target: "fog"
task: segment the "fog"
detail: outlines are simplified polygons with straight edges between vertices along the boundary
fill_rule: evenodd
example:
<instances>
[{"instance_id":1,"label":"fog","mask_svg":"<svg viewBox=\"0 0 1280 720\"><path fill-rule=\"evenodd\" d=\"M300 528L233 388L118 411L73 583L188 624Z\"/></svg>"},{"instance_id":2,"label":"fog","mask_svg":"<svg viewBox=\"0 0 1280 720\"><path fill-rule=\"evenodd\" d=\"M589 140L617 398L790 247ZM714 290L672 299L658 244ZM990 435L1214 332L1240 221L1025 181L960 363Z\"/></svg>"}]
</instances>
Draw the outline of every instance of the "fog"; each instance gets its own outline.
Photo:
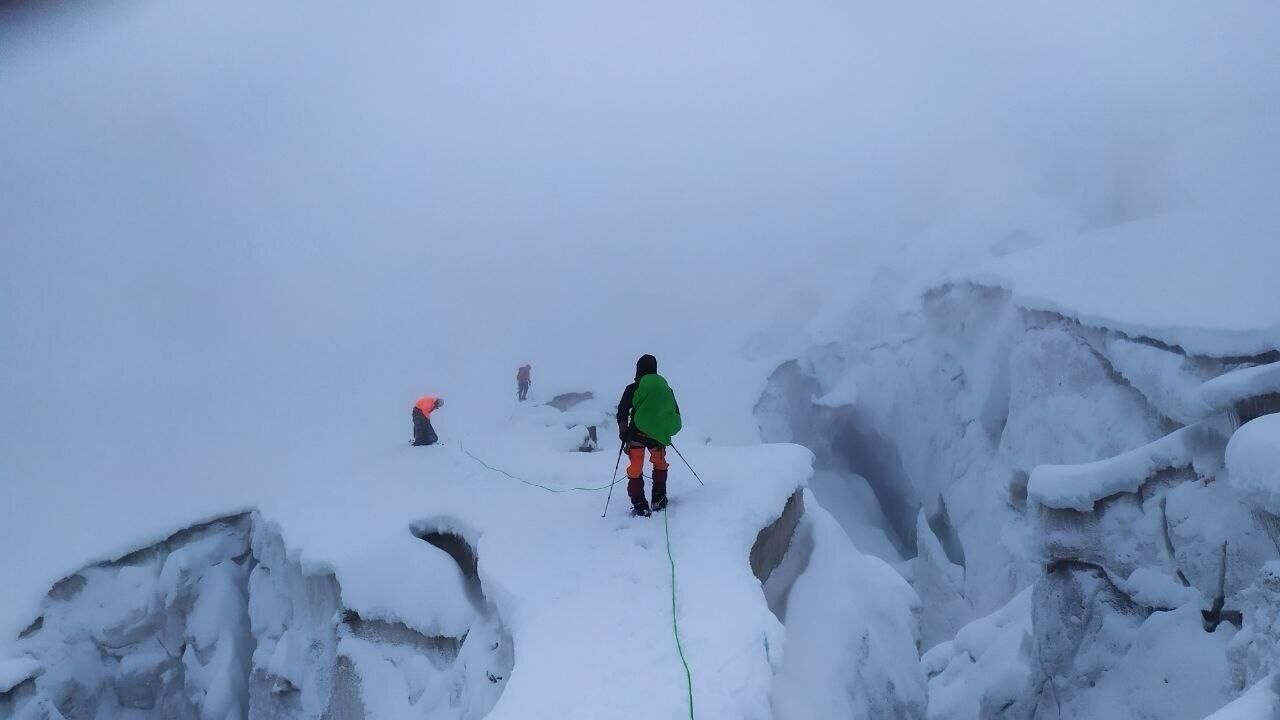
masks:
<instances>
[{"instance_id":1,"label":"fog","mask_svg":"<svg viewBox=\"0 0 1280 720\"><path fill-rule=\"evenodd\" d=\"M428 391L448 398L442 433L484 426L512 400L514 367L528 361L548 384L624 382L642 351L693 367L740 347L752 328L795 319L830 298L908 291L940 270L1004 247L1050 241L1198 202L1212 190L1187 171L1187 157L1213 157L1205 131L1277 112L1280 6L1272 2L985 3L957 5L826 2L381 3L366 5L123 0L9 15L0 33L0 470L15 512L36 488L77 483L147 482L176 492L289 463L393 447L408 439L411 400Z\"/></svg>"}]
</instances>

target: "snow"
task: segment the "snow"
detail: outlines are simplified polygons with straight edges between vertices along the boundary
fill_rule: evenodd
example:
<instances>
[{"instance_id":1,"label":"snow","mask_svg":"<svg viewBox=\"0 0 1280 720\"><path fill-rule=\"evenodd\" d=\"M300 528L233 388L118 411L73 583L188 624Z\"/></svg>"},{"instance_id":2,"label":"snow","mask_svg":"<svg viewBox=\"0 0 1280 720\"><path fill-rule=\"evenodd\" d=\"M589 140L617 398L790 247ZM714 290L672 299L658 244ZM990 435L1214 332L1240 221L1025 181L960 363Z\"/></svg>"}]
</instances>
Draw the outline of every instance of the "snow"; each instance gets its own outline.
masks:
<instances>
[{"instance_id":1,"label":"snow","mask_svg":"<svg viewBox=\"0 0 1280 720\"><path fill-rule=\"evenodd\" d=\"M247 10L181 1L4 24L3 96L28 98L0 115L4 152L0 207L9 227L0 268L0 334L8 343L0 409L0 690L39 675L27 713L71 716L274 717L356 716L449 718L778 717L1200 717L1253 685L1237 706L1275 713L1275 565L1280 489L1273 420L1243 426L1220 462L1234 404L1279 390L1280 317L1273 9L1249 14L1125 7L1103 22L1073 7L907 11L732 9L733 19L644 3L572 13L513 7L500 19L465 8L399 2L361 11L259 5ZM665 525L628 518L621 486L601 519L615 464L611 408L639 352L657 353L688 417L679 441L705 488L673 456L670 583ZM756 536L811 474L805 515L783 566L762 588L745 560ZM409 400L427 392L447 397L436 448L404 448ZM673 590L697 706L688 709L670 623ZM516 407L514 369L533 363L533 400ZM595 394L564 412L539 404L565 393ZM181 531L220 517L237 527L194 537ZM445 534L475 557L471 565L431 543ZM605 453L577 452L594 425Z\"/></svg>"},{"instance_id":2,"label":"snow","mask_svg":"<svg viewBox=\"0 0 1280 720\"><path fill-rule=\"evenodd\" d=\"M1151 442L1168 432L1169 427L1153 414L1141 394L1125 384L1114 380L1114 374L1083 335L1071 328L1052 325L1027 329L1010 353L1007 419L999 438L1001 454L1012 467L1034 475L1038 465L1084 463L1119 454Z\"/></svg>"},{"instance_id":3,"label":"snow","mask_svg":"<svg viewBox=\"0 0 1280 720\"><path fill-rule=\"evenodd\" d=\"M816 471L810 481L810 488L819 501L837 521L860 552L872 555L892 563L900 562L903 558L889 537L890 525L873 491L865 479L857 475L849 475L825 471Z\"/></svg>"},{"instance_id":4,"label":"snow","mask_svg":"<svg viewBox=\"0 0 1280 720\"><path fill-rule=\"evenodd\" d=\"M484 590L514 638L516 669L491 717L597 717L658 703L655 713L678 712L683 704L667 609L670 601L659 525L628 518L625 499L616 491L610 518L600 519L603 492L553 493L516 483L479 465L454 447L445 446L418 452L407 448L388 456L364 482L372 495L390 499L346 516L363 526L395 528L407 536L410 525L432 524L434 517L455 518L481 531L474 540ZM778 632L744 561L754 536L807 473L807 452L780 447L740 451L687 449L688 460L703 467L707 488L696 487L688 473L673 471L671 528L682 598L681 619L686 653L695 667L717 668L731 658L723 655L755 638ZM466 439L467 450L488 461L503 456L506 470L552 488L601 485L613 467L613 454L531 452L526 459L513 459L510 446L494 440ZM315 516L308 512L280 523L284 536L303 548L303 559L324 558L343 576L343 566L361 559L350 551L348 537L333 537L299 519ZM734 715L762 702L762 698L734 693L695 674L695 694L701 713ZM739 657L731 672L769 674L762 647L756 656ZM613 679L636 667L655 668L645 682L619 686ZM653 699L653 684L672 690Z\"/></svg>"},{"instance_id":5,"label":"snow","mask_svg":"<svg viewBox=\"0 0 1280 720\"><path fill-rule=\"evenodd\" d=\"M1114 369L1163 415L1181 423L1190 424L1202 419L1211 411L1201 396L1202 389L1209 372L1185 356L1167 349L1117 336L1108 336L1100 348Z\"/></svg>"},{"instance_id":6,"label":"snow","mask_svg":"<svg viewBox=\"0 0 1280 720\"><path fill-rule=\"evenodd\" d=\"M1044 507L1090 511L1099 500L1123 492L1134 492L1151 477L1161 470L1186 466L1192 463L1195 437L1201 429L1195 426L1178 430L1154 442L1108 459L1075 465L1040 465L1032 471L1028 486L1029 497Z\"/></svg>"},{"instance_id":7,"label":"snow","mask_svg":"<svg viewBox=\"0 0 1280 720\"><path fill-rule=\"evenodd\" d=\"M916 534L918 554L912 563L912 580L914 588L922 595L924 615L930 620L922 629L922 647L930 647L941 641L954 637L956 632L973 613L971 606L964 596L965 568L952 562L929 523L923 508L917 518Z\"/></svg>"},{"instance_id":8,"label":"snow","mask_svg":"<svg viewBox=\"0 0 1280 720\"><path fill-rule=\"evenodd\" d=\"M1197 398L1212 386L1234 399L1268 388L1269 366L1241 369L1205 383L1219 370L1170 350L1054 321L1039 326L1008 304L957 292L929 309L932 336L862 353L823 345L771 380L755 411L764 436L802 441L819 457L802 526L812 545L789 590L762 592L745 561L755 537L810 474L816 458L797 445L707 445L695 434L682 448L708 484L702 488L673 456L671 526L682 640L693 670L695 707L700 716L779 719L836 716L963 718L1048 701L1038 651L1050 647L1045 604L1037 604L1027 567L1044 527L1026 528L1015 490L1020 469L1031 508L1098 512L1166 470L1198 465L1208 422L1164 434L1169 421L1203 418ZM200 538L170 552L160 568L85 569L102 603L60 620L84 635L105 630L117 640L159 621L178 623L189 647L182 662L205 712L235 718L265 672L283 696L321 707L331 696L315 670L325 658L351 663L355 680L327 679L377 717L626 717L679 716L687 711L670 625L670 590L661 525L627 517L621 486L615 487L610 516L599 518L615 460L606 405L592 400L563 413L544 406L513 407L479 430L452 433L453 416L442 415L443 445L413 449L394 442L365 446L348 462L281 474L272 485L234 475L196 495L156 496L152 485L116 485L86 497L104 502L68 523L66 547L34 547L31 559L14 559L3 656L18 659L32 646L12 639L43 609L52 628L45 590L89 561L118 558L211 515L255 510L254 570L234 567L249 545L243 536ZM1227 622L1206 634L1199 613L1216 595L1234 596L1268 557L1266 523L1241 502L1236 486L1265 497L1275 442L1267 417L1240 428L1227 455L1233 484L1184 481L1153 504L1132 500L1114 515L1080 521L1099 532L1089 547L1107 552L1046 558L1101 565L1134 616L1107 609L1082 653L1065 658L1065 677L1103 675L1097 686L1055 684L1082 713L1123 706L1135 717L1181 717L1225 703L1240 686L1226 657L1249 637ZM168 660L164 650L147 644L104 666L82 658L65 666L141 697ZM456 534L478 557L477 577L423 537L433 532ZM576 453L586 423L599 423L606 453ZM102 507L150 507L144 522L99 511ZM297 587L332 574L333 589ZM33 531L35 521L13 525L11 538ZM1255 640L1250 657L1269 653L1270 641ZM1169 694L1166 681L1193 689ZM74 673L52 670L51 684Z\"/></svg>"},{"instance_id":9,"label":"snow","mask_svg":"<svg viewBox=\"0 0 1280 720\"><path fill-rule=\"evenodd\" d=\"M1233 434L1227 446L1226 461L1232 484L1258 498L1263 507L1273 514L1280 514L1280 414L1271 414L1250 421Z\"/></svg>"},{"instance_id":10,"label":"snow","mask_svg":"<svg viewBox=\"0 0 1280 720\"><path fill-rule=\"evenodd\" d=\"M1280 697L1275 688L1275 677L1269 676L1255 683L1237 699L1205 718L1205 720L1272 720L1280 708Z\"/></svg>"},{"instance_id":11,"label":"snow","mask_svg":"<svg viewBox=\"0 0 1280 720\"><path fill-rule=\"evenodd\" d=\"M1189 354L1213 357L1250 356L1280 348L1280 309L1271 296L1280 262L1280 244L1274 240L1274 228L1280 225L1280 208L1274 204L1250 207L1227 203L1180 211L1095 231L990 261L985 267L957 277L956 281L1005 288L1020 307L1060 314L1091 326L1111 329L1133 337L1149 338L1184 350Z\"/></svg>"},{"instance_id":12,"label":"snow","mask_svg":"<svg viewBox=\"0 0 1280 720\"><path fill-rule=\"evenodd\" d=\"M929 675L929 719L940 720L981 717L983 708L998 709L1026 696L1031 681L1034 658L1031 654L1031 589L1027 588L994 613L964 626L956 635L954 640L939 644L925 653L921 660L922 669Z\"/></svg>"},{"instance_id":13,"label":"snow","mask_svg":"<svg viewBox=\"0 0 1280 720\"><path fill-rule=\"evenodd\" d=\"M303 574L334 573L343 605L368 621L398 622L425 636L466 637L464 656L500 621L514 649L514 667L488 717L571 718L679 716L688 710L671 627L671 595L662 520L670 522L671 553L675 563L681 640L693 672L695 711L703 717L769 717L774 674L788 667L775 700L804 718L803 705L784 688L813 681L808 670L836 660L858 691L851 696L834 668L820 677L835 704L858 698L853 707L924 707L924 693L915 658L914 594L889 566L856 552L837 524L814 503L815 554L795 586L790 613L796 640L772 612L746 560L758 531L778 516L787 498L810 474L811 454L800 446L688 447L683 450L707 483L701 487L683 467L672 468L669 514L648 519L630 518L624 493L616 488L608 517L600 518L615 454L563 452L544 424L516 420L496 431L424 448L401 447L377 453L360 468L311 477L277 498L226 485L225 507L257 506L262 527L277 535ZM151 596L192 605L185 611L187 682L203 689L197 702L210 718L242 715L250 662L302 689L314 660L296 654L293 635L307 629L296 616L306 599L263 593L262 567L279 583L288 581L266 540L253 540L263 564L252 572L226 560L248 550L244 534L215 533L180 546L154 572L145 565L83 570L104 601L96 612L46 618L40 638L69 622L86 629L128 618L154 626ZM335 648L358 667L366 710L386 718L427 711L458 712L441 698L460 695L453 687L491 688L480 659L457 666L466 677L429 671L412 650L351 627ZM146 524L115 530L107 523L96 529L106 546L128 547L128 538L159 538L174 525L198 522L205 516L182 505L159 507ZM418 537L433 531L460 536L477 555L481 598L469 593L463 567ZM138 651L117 672L140 683L162 669L162 659ZM15 574L11 593L34 603L43 593L43 573ZM503 470L544 488L527 485L486 467L472 457L501 462ZM846 588L877 587L876 593L829 594L833 582ZM850 639L841 642L826 629L844 623ZM9 636L7 653L27 647ZM351 488L359 488L361 503L350 502ZM618 683L639 671L640 681Z\"/></svg>"},{"instance_id":14,"label":"snow","mask_svg":"<svg viewBox=\"0 0 1280 720\"><path fill-rule=\"evenodd\" d=\"M463 574L457 563L443 552L423 542L409 533L398 532L370 544L365 554L344 565L337 574L346 606L365 619L399 621L428 636L462 637L473 624L475 612L467 597Z\"/></svg>"},{"instance_id":15,"label":"snow","mask_svg":"<svg viewBox=\"0 0 1280 720\"><path fill-rule=\"evenodd\" d=\"M1217 478L1212 481L1185 482L1171 489L1164 497L1165 531L1173 548L1173 560L1181 576L1199 591L1206 600L1221 596L1232 597L1257 579L1264 565L1277 557L1280 549L1276 546L1274 521L1258 509L1246 493L1242 493L1229 482ZM1176 605L1153 605L1153 607L1176 607Z\"/></svg>"},{"instance_id":16,"label":"snow","mask_svg":"<svg viewBox=\"0 0 1280 720\"><path fill-rule=\"evenodd\" d=\"M814 546L807 571L796 581L787 603L785 644L781 648L781 667L774 682L773 709L777 720L808 720L814 718L908 718L923 717L927 691L914 647L918 631L914 613L920 603L914 591L892 568L879 559L855 552L835 521L808 496L805 530L814 534ZM873 664L866 661L870 657L878 658Z\"/></svg>"},{"instance_id":17,"label":"snow","mask_svg":"<svg viewBox=\"0 0 1280 720\"><path fill-rule=\"evenodd\" d=\"M1139 567L1131 572L1127 578L1116 585L1137 603L1150 607L1174 608L1189 604L1195 605L1202 603L1202 595L1194 587L1182 584L1166 573L1147 567Z\"/></svg>"},{"instance_id":18,"label":"snow","mask_svg":"<svg viewBox=\"0 0 1280 720\"><path fill-rule=\"evenodd\" d=\"M846 376L833 388L814 400L815 405L832 408L856 404L857 395L856 377L850 374Z\"/></svg>"},{"instance_id":19,"label":"snow","mask_svg":"<svg viewBox=\"0 0 1280 720\"><path fill-rule=\"evenodd\" d=\"M1274 681L1280 655L1277 651L1280 646L1280 597L1280 561L1273 560L1265 565L1250 585L1232 599L1232 605L1239 609L1246 621L1228 651L1234 677L1238 687L1250 686L1264 680Z\"/></svg>"},{"instance_id":20,"label":"snow","mask_svg":"<svg viewBox=\"0 0 1280 720\"><path fill-rule=\"evenodd\" d=\"M1224 622L1215 632L1206 632L1199 622L1199 607L1188 605L1174 611L1155 613L1134 632L1129 649L1110 672L1104 672L1083 703L1075 706L1079 717L1122 717L1146 720L1166 720L1174 718L1201 718L1222 705L1234 695L1231 678L1223 661L1226 647L1235 630ZM1123 633L1109 630L1103 632L1110 642L1118 642Z\"/></svg>"},{"instance_id":21,"label":"snow","mask_svg":"<svg viewBox=\"0 0 1280 720\"><path fill-rule=\"evenodd\" d=\"M195 601L188 617L185 649L182 656L188 685L199 689L192 700L201 708L201 716L213 720L234 720L248 715L247 690L251 655L246 608L249 601L243 587L243 569L232 563L224 562L216 565L200 579L201 586L194 595Z\"/></svg>"},{"instance_id":22,"label":"snow","mask_svg":"<svg viewBox=\"0 0 1280 720\"><path fill-rule=\"evenodd\" d=\"M1280 363L1270 363L1233 370L1205 382L1201 387L1199 392L1201 400L1206 407L1215 410L1227 408L1234 403L1254 396L1273 393L1280 393Z\"/></svg>"},{"instance_id":23,"label":"snow","mask_svg":"<svg viewBox=\"0 0 1280 720\"><path fill-rule=\"evenodd\" d=\"M18 657L20 658L0 659L0 694L7 693L19 684L35 676L41 667L39 661L29 657Z\"/></svg>"}]
</instances>

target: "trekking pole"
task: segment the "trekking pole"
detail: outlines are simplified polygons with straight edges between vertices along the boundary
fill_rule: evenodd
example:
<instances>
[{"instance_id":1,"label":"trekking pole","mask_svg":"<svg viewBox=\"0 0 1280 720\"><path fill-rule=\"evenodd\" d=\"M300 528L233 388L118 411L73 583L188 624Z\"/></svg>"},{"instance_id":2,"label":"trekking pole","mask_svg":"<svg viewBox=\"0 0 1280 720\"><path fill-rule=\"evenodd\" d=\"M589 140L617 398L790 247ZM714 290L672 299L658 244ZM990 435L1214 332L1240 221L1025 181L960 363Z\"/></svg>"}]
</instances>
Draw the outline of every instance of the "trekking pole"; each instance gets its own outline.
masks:
<instances>
[{"instance_id":1,"label":"trekking pole","mask_svg":"<svg viewBox=\"0 0 1280 720\"><path fill-rule=\"evenodd\" d=\"M672 449L676 451L677 454L701 485L705 487L705 483L700 478L696 472L675 445L671 444Z\"/></svg>"},{"instance_id":2,"label":"trekking pole","mask_svg":"<svg viewBox=\"0 0 1280 720\"><path fill-rule=\"evenodd\" d=\"M615 468L611 476L611 481L604 511L602 514L602 518L607 516L607 511L611 500L612 490L617 481L617 473L625 447L625 443L620 446L617 460L615 464Z\"/></svg>"}]
</instances>

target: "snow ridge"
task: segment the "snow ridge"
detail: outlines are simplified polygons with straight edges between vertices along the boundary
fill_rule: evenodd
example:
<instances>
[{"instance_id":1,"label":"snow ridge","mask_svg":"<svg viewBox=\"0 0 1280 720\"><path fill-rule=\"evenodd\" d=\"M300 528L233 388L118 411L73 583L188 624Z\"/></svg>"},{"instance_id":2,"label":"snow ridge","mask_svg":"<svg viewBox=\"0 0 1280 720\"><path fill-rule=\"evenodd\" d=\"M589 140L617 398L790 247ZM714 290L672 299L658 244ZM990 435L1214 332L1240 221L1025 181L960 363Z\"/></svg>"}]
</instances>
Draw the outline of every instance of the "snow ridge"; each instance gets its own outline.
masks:
<instances>
[{"instance_id":1,"label":"snow ridge","mask_svg":"<svg viewBox=\"0 0 1280 720\"><path fill-rule=\"evenodd\" d=\"M1057 509L1071 509L1083 512L1091 511L1099 500L1119 493L1134 492L1159 471L1191 465L1197 435L1204 431L1198 426L1190 426L1179 430L1154 442L1114 457L1090 463L1067 465L1039 465L1032 471L1028 485L1029 498L1046 507Z\"/></svg>"}]
</instances>

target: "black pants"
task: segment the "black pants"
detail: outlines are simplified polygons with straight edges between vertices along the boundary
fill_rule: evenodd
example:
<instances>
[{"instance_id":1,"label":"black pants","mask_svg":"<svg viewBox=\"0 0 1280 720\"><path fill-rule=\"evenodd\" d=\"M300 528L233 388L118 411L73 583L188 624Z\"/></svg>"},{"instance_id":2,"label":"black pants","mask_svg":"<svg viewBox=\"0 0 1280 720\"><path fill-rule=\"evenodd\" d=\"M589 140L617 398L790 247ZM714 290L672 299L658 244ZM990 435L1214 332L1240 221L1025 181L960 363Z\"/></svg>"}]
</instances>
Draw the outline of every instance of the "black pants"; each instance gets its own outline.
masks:
<instances>
[{"instance_id":1,"label":"black pants","mask_svg":"<svg viewBox=\"0 0 1280 720\"><path fill-rule=\"evenodd\" d=\"M518 398L520 402L524 402L527 399L530 383L526 382L520 382L518 385Z\"/></svg>"},{"instance_id":2,"label":"black pants","mask_svg":"<svg viewBox=\"0 0 1280 720\"><path fill-rule=\"evenodd\" d=\"M438 440L438 436L434 430L430 420L418 409L414 408L412 416L414 436L413 446L425 446L435 444Z\"/></svg>"}]
</instances>

